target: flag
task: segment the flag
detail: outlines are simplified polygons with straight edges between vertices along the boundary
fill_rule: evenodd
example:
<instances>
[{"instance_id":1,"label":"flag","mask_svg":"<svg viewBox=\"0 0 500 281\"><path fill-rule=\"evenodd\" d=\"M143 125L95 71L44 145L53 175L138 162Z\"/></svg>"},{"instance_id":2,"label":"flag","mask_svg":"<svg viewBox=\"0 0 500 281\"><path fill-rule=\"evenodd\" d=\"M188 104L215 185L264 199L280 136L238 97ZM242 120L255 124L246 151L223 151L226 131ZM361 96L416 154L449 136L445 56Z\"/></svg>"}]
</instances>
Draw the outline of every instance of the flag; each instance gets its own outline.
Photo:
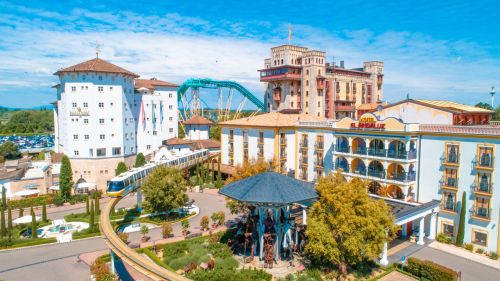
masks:
<instances>
[{"instance_id":1,"label":"flag","mask_svg":"<svg viewBox=\"0 0 500 281\"><path fill-rule=\"evenodd\" d=\"M289 24L288 29L288 34L289 44L291 44L292 36L292 29L291 24Z\"/></svg>"},{"instance_id":2,"label":"flag","mask_svg":"<svg viewBox=\"0 0 500 281\"><path fill-rule=\"evenodd\" d=\"M157 129L156 128L156 117L155 112L154 105L153 101L151 101L152 117L153 130Z\"/></svg>"},{"instance_id":3,"label":"flag","mask_svg":"<svg viewBox=\"0 0 500 281\"><path fill-rule=\"evenodd\" d=\"M163 101L160 101L160 124L164 123L163 122L164 117L163 114Z\"/></svg>"},{"instance_id":4,"label":"flag","mask_svg":"<svg viewBox=\"0 0 500 281\"><path fill-rule=\"evenodd\" d=\"M143 132L146 128L146 118L145 113L146 115L144 108L144 102L145 101L141 100L141 110L142 120Z\"/></svg>"}]
</instances>

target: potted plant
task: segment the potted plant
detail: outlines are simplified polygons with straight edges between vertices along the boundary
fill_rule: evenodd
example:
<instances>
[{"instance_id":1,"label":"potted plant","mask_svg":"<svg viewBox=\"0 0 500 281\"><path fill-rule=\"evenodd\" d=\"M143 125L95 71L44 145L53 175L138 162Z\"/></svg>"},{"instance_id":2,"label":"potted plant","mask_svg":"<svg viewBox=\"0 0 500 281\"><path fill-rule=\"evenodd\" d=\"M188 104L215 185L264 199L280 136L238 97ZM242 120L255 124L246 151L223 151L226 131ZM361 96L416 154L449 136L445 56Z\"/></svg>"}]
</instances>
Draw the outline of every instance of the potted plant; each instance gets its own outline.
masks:
<instances>
[{"instance_id":1,"label":"potted plant","mask_svg":"<svg viewBox=\"0 0 500 281\"><path fill-rule=\"evenodd\" d=\"M143 224L140 229L141 234L143 235L141 239L142 242L146 242L151 238L147 236L145 236L149 233L149 229L147 225Z\"/></svg>"},{"instance_id":2,"label":"potted plant","mask_svg":"<svg viewBox=\"0 0 500 281\"><path fill-rule=\"evenodd\" d=\"M123 232L122 232L118 234L119 238L126 244L128 244L129 243L128 238L128 234Z\"/></svg>"},{"instance_id":3,"label":"potted plant","mask_svg":"<svg viewBox=\"0 0 500 281\"><path fill-rule=\"evenodd\" d=\"M182 235L184 236L188 236L186 235L190 232L188 231L189 225L189 220L183 220L181 223L182 231Z\"/></svg>"},{"instance_id":4,"label":"potted plant","mask_svg":"<svg viewBox=\"0 0 500 281\"><path fill-rule=\"evenodd\" d=\"M225 224L225 215L224 211L219 211L218 214L218 225L221 226Z\"/></svg>"},{"instance_id":5,"label":"potted plant","mask_svg":"<svg viewBox=\"0 0 500 281\"><path fill-rule=\"evenodd\" d=\"M169 238L171 236L172 230L173 230L170 222L166 222L162 224L162 237L165 238Z\"/></svg>"},{"instance_id":6,"label":"potted plant","mask_svg":"<svg viewBox=\"0 0 500 281\"><path fill-rule=\"evenodd\" d=\"M219 221L219 216L218 212L214 212L211 216L212 222L212 227L213 229L217 228Z\"/></svg>"},{"instance_id":7,"label":"potted plant","mask_svg":"<svg viewBox=\"0 0 500 281\"><path fill-rule=\"evenodd\" d=\"M200 226L202 231L207 230L208 230L209 223L209 219L208 216L203 216L200 221Z\"/></svg>"}]
</instances>

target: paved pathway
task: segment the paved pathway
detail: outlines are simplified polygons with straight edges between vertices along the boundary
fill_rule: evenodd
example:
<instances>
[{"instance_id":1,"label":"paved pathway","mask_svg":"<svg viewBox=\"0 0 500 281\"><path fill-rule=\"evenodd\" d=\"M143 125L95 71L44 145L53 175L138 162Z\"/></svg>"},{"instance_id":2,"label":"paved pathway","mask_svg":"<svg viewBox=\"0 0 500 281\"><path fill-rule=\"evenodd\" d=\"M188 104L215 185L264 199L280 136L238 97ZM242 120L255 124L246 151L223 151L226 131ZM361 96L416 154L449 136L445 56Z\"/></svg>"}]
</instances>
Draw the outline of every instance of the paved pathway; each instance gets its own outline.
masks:
<instances>
[{"instance_id":1,"label":"paved pathway","mask_svg":"<svg viewBox=\"0 0 500 281\"><path fill-rule=\"evenodd\" d=\"M447 267L451 268L456 271L462 271L462 281L496 281L500 280L500 270L472 261L429 247L425 247L412 254L411 256L424 260L430 260L440 264Z\"/></svg>"},{"instance_id":2,"label":"paved pathway","mask_svg":"<svg viewBox=\"0 0 500 281\"><path fill-rule=\"evenodd\" d=\"M83 262L78 262L78 257L80 254L103 250L107 249L103 239L99 237L90 239L79 240L63 244L54 244L37 246L29 248L0 251L0 279L7 281L14 280L21 280L26 281L35 280L39 281L66 280L89 280L89 267ZM225 207L225 201L222 196L206 193L188 193L190 198L195 199L195 203L200 209L200 214L190 219L190 229L194 230L199 229L199 222L201 217L205 215L210 216L213 212L223 210L226 212L226 220L233 218ZM119 207L131 207L135 202L135 197L128 197L121 200ZM161 234L161 228L155 228L150 231L149 236L155 240L162 239ZM51 213L56 218L62 218L66 212L79 212L74 209L61 209L56 212ZM130 240L134 243L139 243L142 234L138 233L130 233ZM174 224L173 228L175 235L179 235L181 230L179 224ZM82 205L81 210L85 210L85 204Z\"/></svg>"}]
</instances>

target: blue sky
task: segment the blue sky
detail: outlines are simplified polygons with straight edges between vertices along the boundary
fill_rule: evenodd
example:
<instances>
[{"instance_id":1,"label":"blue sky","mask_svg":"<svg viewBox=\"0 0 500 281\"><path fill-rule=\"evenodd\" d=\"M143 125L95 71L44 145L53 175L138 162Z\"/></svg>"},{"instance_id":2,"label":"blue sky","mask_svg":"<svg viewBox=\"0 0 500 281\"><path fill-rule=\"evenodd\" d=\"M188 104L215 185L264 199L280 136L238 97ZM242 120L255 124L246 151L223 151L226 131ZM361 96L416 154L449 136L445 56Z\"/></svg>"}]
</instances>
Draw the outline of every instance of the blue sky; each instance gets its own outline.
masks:
<instances>
[{"instance_id":1,"label":"blue sky","mask_svg":"<svg viewBox=\"0 0 500 281\"><path fill-rule=\"evenodd\" d=\"M384 99L392 102L402 99L409 93L412 98L449 99L469 104L489 100L489 87L500 84L500 34L498 19L499 1L308 1L133 1L63 1L12 1L0 1L0 106L27 107L47 104L55 100L55 90L50 88L58 79L51 74L56 70L94 57L94 45L97 41L102 47L101 57L137 73L146 78L153 77L179 83L190 77L210 77L216 79L231 79L240 82L260 97L264 87L258 80L258 72L269 53L269 47L287 42L287 26L291 23L293 30L293 43L327 52L328 60L345 60L347 67L359 67L366 60L381 60L385 62Z\"/></svg>"}]
</instances>

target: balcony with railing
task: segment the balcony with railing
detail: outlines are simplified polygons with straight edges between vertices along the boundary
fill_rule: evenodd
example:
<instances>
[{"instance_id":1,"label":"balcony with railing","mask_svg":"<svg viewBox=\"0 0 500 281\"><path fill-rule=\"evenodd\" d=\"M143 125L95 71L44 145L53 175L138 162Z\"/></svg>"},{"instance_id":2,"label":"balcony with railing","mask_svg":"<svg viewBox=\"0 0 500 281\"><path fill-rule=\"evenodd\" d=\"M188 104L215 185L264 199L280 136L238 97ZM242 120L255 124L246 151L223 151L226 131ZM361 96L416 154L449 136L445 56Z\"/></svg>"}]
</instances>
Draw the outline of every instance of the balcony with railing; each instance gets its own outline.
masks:
<instances>
[{"instance_id":1,"label":"balcony with railing","mask_svg":"<svg viewBox=\"0 0 500 281\"><path fill-rule=\"evenodd\" d=\"M350 151L350 147L348 145L344 144L338 144L336 148L337 153L338 152L345 153L349 153Z\"/></svg>"},{"instance_id":2,"label":"balcony with railing","mask_svg":"<svg viewBox=\"0 0 500 281\"><path fill-rule=\"evenodd\" d=\"M302 156L300 159L300 164L303 166L307 166L308 164L308 157L306 157Z\"/></svg>"},{"instance_id":3,"label":"balcony with railing","mask_svg":"<svg viewBox=\"0 0 500 281\"><path fill-rule=\"evenodd\" d=\"M458 179L453 177L444 177L442 184L442 186L443 188L455 190L458 189Z\"/></svg>"},{"instance_id":4,"label":"balcony with railing","mask_svg":"<svg viewBox=\"0 0 500 281\"><path fill-rule=\"evenodd\" d=\"M388 150L387 153L387 157L391 158L400 159L407 159L409 155L408 154L406 151L390 150Z\"/></svg>"},{"instance_id":5,"label":"balcony with railing","mask_svg":"<svg viewBox=\"0 0 500 281\"><path fill-rule=\"evenodd\" d=\"M491 220L491 208L476 206L475 205L472 211L472 217L476 219L483 220Z\"/></svg>"},{"instance_id":6,"label":"balcony with railing","mask_svg":"<svg viewBox=\"0 0 500 281\"><path fill-rule=\"evenodd\" d=\"M458 165L459 163L459 154L457 153L450 153L446 155L445 154L444 164L453 165Z\"/></svg>"},{"instance_id":7,"label":"balcony with railing","mask_svg":"<svg viewBox=\"0 0 500 281\"><path fill-rule=\"evenodd\" d=\"M447 200L446 198L443 200L442 209L449 212L456 212L456 204L454 198L450 196L450 199L452 200Z\"/></svg>"},{"instance_id":8,"label":"balcony with railing","mask_svg":"<svg viewBox=\"0 0 500 281\"><path fill-rule=\"evenodd\" d=\"M353 149L352 153L354 154L361 155L365 155L367 154L367 150L366 147L356 147L358 148L353 148Z\"/></svg>"},{"instance_id":9,"label":"balcony with railing","mask_svg":"<svg viewBox=\"0 0 500 281\"><path fill-rule=\"evenodd\" d=\"M287 141L286 137L280 137L280 145L287 145Z\"/></svg>"},{"instance_id":10,"label":"balcony with railing","mask_svg":"<svg viewBox=\"0 0 500 281\"><path fill-rule=\"evenodd\" d=\"M315 145L315 149L318 150L324 150L324 143L322 142L317 142Z\"/></svg>"},{"instance_id":11,"label":"balcony with railing","mask_svg":"<svg viewBox=\"0 0 500 281\"><path fill-rule=\"evenodd\" d=\"M386 149L368 149L368 155L372 156L381 157L386 157Z\"/></svg>"},{"instance_id":12,"label":"balcony with railing","mask_svg":"<svg viewBox=\"0 0 500 281\"><path fill-rule=\"evenodd\" d=\"M308 140L306 139L302 139L300 143L300 147L303 148L308 148Z\"/></svg>"},{"instance_id":13,"label":"balcony with railing","mask_svg":"<svg viewBox=\"0 0 500 281\"><path fill-rule=\"evenodd\" d=\"M385 179L385 171L381 170L373 169L368 169L368 176L373 177L379 178L381 179Z\"/></svg>"}]
</instances>

